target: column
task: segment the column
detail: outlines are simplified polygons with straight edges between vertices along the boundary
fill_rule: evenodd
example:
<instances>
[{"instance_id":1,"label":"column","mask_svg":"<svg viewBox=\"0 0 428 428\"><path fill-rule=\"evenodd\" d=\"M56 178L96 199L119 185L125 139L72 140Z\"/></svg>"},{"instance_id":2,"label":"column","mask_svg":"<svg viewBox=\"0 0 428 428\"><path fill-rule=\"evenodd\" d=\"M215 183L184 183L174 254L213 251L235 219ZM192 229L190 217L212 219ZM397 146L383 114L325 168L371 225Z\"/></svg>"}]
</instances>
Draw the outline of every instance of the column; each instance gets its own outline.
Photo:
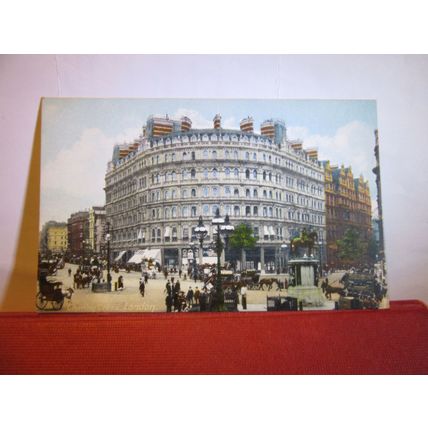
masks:
<instances>
[{"instance_id":1,"label":"column","mask_svg":"<svg viewBox=\"0 0 428 428\"><path fill-rule=\"evenodd\" d=\"M178 269L181 270L182 268L182 252L183 248L181 247L179 247L177 251L178 251Z\"/></svg>"},{"instance_id":2,"label":"column","mask_svg":"<svg viewBox=\"0 0 428 428\"><path fill-rule=\"evenodd\" d=\"M261 269L261 273L264 274L265 272L265 266L264 251L264 247L261 246L260 249L260 259Z\"/></svg>"},{"instance_id":3,"label":"column","mask_svg":"<svg viewBox=\"0 0 428 428\"><path fill-rule=\"evenodd\" d=\"M246 252L244 248L242 248L241 251L241 257L242 263L241 270L246 270Z\"/></svg>"}]
</instances>

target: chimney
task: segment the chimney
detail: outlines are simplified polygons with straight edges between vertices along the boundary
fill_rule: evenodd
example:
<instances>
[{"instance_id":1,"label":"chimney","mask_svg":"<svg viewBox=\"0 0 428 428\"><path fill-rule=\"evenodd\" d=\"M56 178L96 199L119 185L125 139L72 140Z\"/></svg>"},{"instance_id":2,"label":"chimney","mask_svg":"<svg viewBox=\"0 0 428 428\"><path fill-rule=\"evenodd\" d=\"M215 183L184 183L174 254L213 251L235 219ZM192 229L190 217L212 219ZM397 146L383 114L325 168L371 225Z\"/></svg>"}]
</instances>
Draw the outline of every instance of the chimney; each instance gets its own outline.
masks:
<instances>
[{"instance_id":1,"label":"chimney","mask_svg":"<svg viewBox=\"0 0 428 428\"><path fill-rule=\"evenodd\" d=\"M248 117L241 120L240 124L240 128L242 132L248 133L252 133L254 130L254 125L253 118L249 116Z\"/></svg>"},{"instance_id":2,"label":"chimney","mask_svg":"<svg viewBox=\"0 0 428 428\"><path fill-rule=\"evenodd\" d=\"M213 120L214 124L214 129L220 129L221 127L221 116L218 114L216 114Z\"/></svg>"}]
</instances>

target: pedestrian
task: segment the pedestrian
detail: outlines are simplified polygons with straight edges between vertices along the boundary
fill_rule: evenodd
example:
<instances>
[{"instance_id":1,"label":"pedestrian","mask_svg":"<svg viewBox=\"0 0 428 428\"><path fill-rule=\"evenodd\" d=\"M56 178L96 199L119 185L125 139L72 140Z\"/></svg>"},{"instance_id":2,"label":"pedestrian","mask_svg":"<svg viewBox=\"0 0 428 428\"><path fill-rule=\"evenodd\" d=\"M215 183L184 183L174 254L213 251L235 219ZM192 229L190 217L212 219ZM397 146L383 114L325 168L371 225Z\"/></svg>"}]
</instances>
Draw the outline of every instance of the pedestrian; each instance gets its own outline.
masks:
<instances>
[{"instance_id":1,"label":"pedestrian","mask_svg":"<svg viewBox=\"0 0 428 428\"><path fill-rule=\"evenodd\" d=\"M242 306L245 311L247 308L247 288L245 284L244 286L242 286L240 291L241 295Z\"/></svg>"},{"instance_id":2,"label":"pedestrian","mask_svg":"<svg viewBox=\"0 0 428 428\"><path fill-rule=\"evenodd\" d=\"M144 278L146 285L148 282L149 276L147 272L144 274Z\"/></svg>"},{"instance_id":3,"label":"pedestrian","mask_svg":"<svg viewBox=\"0 0 428 428\"><path fill-rule=\"evenodd\" d=\"M142 296L143 298L145 295L145 284L144 279L142 276L139 281L139 287L140 293Z\"/></svg>"},{"instance_id":4,"label":"pedestrian","mask_svg":"<svg viewBox=\"0 0 428 428\"><path fill-rule=\"evenodd\" d=\"M192 289L192 287L189 287L186 297L186 301L187 301L189 307L193 305L193 301L194 293Z\"/></svg>"},{"instance_id":5,"label":"pedestrian","mask_svg":"<svg viewBox=\"0 0 428 428\"><path fill-rule=\"evenodd\" d=\"M175 290L176 292L180 292L181 290L181 285L178 279L175 284Z\"/></svg>"},{"instance_id":6,"label":"pedestrian","mask_svg":"<svg viewBox=\"0 0 428 428\"><path fill-rule=\"evenodd\" d=\"M181 279L182 274L182 270L180 267L179 272L179 278Z\"/></svg>"},{"instance_id":7,"label":"pedestrian","mask_svg":"<svg viewBox=\"0 0 428 428\"><path fill-rule=\"evenodd\" d=\"M172 312L172 298L170 294L167 294L165 301L166 307L166 312Z\"/></svg>"},{"instance_id":8,"label":"pedestrian","mask_svg":"<svg viewBox=\"0 0 428 428\"><path fill-rule=\"evenodd\" d=\"M193 295L195 303L195 304L199 305L200 295L200 290L196 286L194 293L194 297Z\"/></svg>"},{"instance_id":9,"label":"pedestrian","mask_svg":"<svg viewBox=\"0 0 428 428\"><path fill-rule=\"evenodd\" d=\"M122 289L124 289L124 285L123 276L121 276L123 275L119 276L118 281L118 289L124 290Z\"/></svg>"},{"instance_id":10,"label":"pedestrian","mask_svg":"<svg viewBox=\"0 0 428 428\"><path fill-rule=\"evenodd\" d=\"M171 297L172 292L172 288L169 280L168 280L165 287L165 292L166 290L167 295L170 295Z\"/></svg>"},{"instance_id":11,"label":"pedestrian","mask_svg":"<svg viewBox=\"0 0 428 428\"><path fill-rule=\"evenodd\" d=\"M71 276L72 271L70 267L68 270L68 276L71 277Z\"/></svg>"}]
</instances>

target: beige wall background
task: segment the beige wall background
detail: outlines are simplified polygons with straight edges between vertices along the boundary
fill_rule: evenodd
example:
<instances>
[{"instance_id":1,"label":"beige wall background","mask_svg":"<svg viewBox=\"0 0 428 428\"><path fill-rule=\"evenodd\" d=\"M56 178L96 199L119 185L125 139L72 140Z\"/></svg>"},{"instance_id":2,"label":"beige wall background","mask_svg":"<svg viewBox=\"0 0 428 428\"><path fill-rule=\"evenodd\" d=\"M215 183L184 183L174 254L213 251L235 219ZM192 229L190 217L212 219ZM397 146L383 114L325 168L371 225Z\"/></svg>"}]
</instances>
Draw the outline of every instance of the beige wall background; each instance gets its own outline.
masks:
<instances>
[{"instance_id":1,"label":"beige wall background","mask_svg":"<svg viewBox=\"0 0 428 428\"><path fill-rule=\"evenodd\" d=\"M33 311L34 307L38 229L38 201L40 148L38 112L41 97L144 97L265 98L377 99L378 104L378 121L381 149L381 165L386 251L391 299L420 299L428 303L428 287L424 272L428 264L428 56L384 55L190 56L130 56L24 55L20 56L0 56L0 143L1 147L0 190L1 199L0 218L0 296L3 311Z\"/></svg>"}]
</instances>

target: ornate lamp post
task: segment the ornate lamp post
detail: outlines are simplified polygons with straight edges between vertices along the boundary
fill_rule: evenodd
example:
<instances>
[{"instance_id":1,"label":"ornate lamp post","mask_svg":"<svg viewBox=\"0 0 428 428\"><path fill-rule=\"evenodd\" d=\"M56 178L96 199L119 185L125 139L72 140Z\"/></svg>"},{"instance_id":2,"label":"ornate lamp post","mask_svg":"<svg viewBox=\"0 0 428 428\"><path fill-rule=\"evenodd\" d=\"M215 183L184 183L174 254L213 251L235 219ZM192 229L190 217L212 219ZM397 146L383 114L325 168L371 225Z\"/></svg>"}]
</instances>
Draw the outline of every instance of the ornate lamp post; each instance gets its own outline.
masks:
<instances>
[{"instance_id":1,"label":"ornate lamp post","mask_svg":"<svg viewBox=\"0 0 428 428\"><path fill-rule=\"evenodd\" d=\"M281 248L280 246L282 253L283 253L281 258L282 260L282 265L281 274L284 270L285 272L286 258L286 253L288 246L285 242L282 245L281 243Z\"/></svg>"},{"instance_id":2,"label":"ornate lamp post","mask_svg":"<svg viewBox=\"0 0 428 428\"><path fill-rule=\"evenodd\" d=\"M230 235L234 230L234 226L230 225L229 217L227 214L224 220L220 215L220 211L218 207L215 216L212 220L212 224L216 229L216 240L217 266L216 289L216 295L217 309L219 309L223 306L224 302L224 295L221 280L221 264L220 259L223 248L223 244L221 240L221 236L222 234L225 238L226 243Z\"/></svg>"},{"instance_id":3,"label":"ornate lamp post","mask_svg":"<svg viewBox=\"0 0 428 428\"><path fill-rule=\"evenodd\" d=\"M110 223L108 222L106 222L107 232L105 237L107 244L107 281L109 285L110 287L111 285L110 264L110 242L111 238L110 231Z\"/></svg>"},{"instance_id":4,"label":"ornate lamp post","mask_svg":"<svg viewBox=\"0 0 428 428\"><path fill-rule=\"evenodd\" d=\"M203 223L202 216L199 217L198 225L195 229L195 233L198 240L200 244L199 263L201 266L203 262L203 243L206 236L207 236L208 232L207 228L205 227ZM194 259L196 260L195 256Z\"/></svg>"}]
</instances>

